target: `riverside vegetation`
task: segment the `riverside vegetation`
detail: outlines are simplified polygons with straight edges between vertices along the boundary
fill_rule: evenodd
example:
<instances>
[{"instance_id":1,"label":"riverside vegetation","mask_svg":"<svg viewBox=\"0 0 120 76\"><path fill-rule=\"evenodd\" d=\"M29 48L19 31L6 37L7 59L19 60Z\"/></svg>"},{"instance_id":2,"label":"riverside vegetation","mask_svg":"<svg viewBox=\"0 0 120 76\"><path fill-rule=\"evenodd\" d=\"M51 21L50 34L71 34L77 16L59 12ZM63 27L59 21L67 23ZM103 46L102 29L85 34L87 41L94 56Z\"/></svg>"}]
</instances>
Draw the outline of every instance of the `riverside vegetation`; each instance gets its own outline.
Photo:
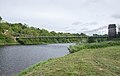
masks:
<instances>
[{"instance_id":1,"label":"riverside vegetation","mask_svg":"<svg viewBox=\"0 0 120 76\"><path fill-rule=\"evenodd\" d=\"M9 23L3 20L2 19L0 16L0 45L20 44L41 44L56 43L69 43L73 42L71 43L76 42L99 42L108 40L106 39L97 39L87 38L89 39L85 38L40 38L42 39L38 38L32 39L28 38L24 39L20 38L22 39L17 39L16 41L15 37L27 37L25 36L29 37L44 36L66 36L64 37L71 36L87 36L86 34L82 33L81 34L77 33L65 33L61 32L49 31L47 30L34 27L30 27L26 24L18 23ZM93 36L100 36L102 35L93 34ZM102 36L107 36L106 34Z\"/></svg>"},{"instance_id":2,"label":"riverside vegetation","mask_svg":"<svg viewBox=\"0 0 120 76\"><path fill-rule=\"evenodd\" d=\"M48 61L42 62L34 65L18 74L17 76L120 76L120 41L109 41L111 42L94 43L75 45L70 47L69 49L73 50L70 54L60 58L49 59Z\"/></svg>"},{"instance_id":3,"label":"riverside vegetation","mask_svg":"<svg viewBox=\"0 0 120 76\"><path fill-rule=\"evenodd\" d=\"M81 34L75 33L77 34L72 33L74 34L68 33L58 32L58 33L54 31L49 31L44 29L40 29L35 27L30 27L26 24L16 23L9 23L3 20L2 19L0 16L0 45L15 44L42 44L46 43L44 44L49 43L59 43L78 42L81 40L77 38L69 38L65 39L65 38L56 39L52 38L53 39L49 38L46 38L42 39L38 38L34 39L19 39L17 40L16 41L15 36L18 37L27 37L25 36L30 37L33 36L31 37L42 36L86 36L86 35L82 33Z\"/></svg>"},{"instance_id":4,"label":"riverside vegetation","mask_svg":"<svg viewBox=\"0 0 120 76\"><path fill-rule=\"evenodd\" d=\"M113 46L120 45L120 41L105 41L107 42L95 43L85 43L79 44L72 46L71 46L68 48L70 53L72 53L85 49L94 49L108 47Z\"/></svg>"}]
</instances>

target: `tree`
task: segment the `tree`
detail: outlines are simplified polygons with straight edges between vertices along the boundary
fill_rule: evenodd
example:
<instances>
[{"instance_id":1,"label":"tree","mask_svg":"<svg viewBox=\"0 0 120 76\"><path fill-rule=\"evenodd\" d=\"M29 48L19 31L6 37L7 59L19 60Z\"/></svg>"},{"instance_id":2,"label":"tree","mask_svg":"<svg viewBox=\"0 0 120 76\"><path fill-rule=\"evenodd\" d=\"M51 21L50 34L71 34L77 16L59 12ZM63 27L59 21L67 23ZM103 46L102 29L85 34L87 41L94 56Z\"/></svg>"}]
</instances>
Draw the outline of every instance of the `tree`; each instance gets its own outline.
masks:
<instances>
[{"instance_id":1,"label":"tree","mask_svg":"<svg viewBox=\"0 0 120 76\"><path fill-rule=\"evenodd\" d=\"M93 34L93 36L100 36L97 34Z\"/></svg>"},{"instance_id":2,"label":"tree","mask_svg":"<svg viewBox=\"0 0 120 76\"><path fill-rule=\"evenodd\" d=\"M0 23L2 21L2 17L0 15Z\"/></svg>"},{"instance_id":3,"label":"tree","mask_svg":"<svg viewBox=\"0 0 120 76\"><path fill-rule=\"evenodd\" d=\"M56 32L54 31L49 32L54 36L56 35Z\"/></svg>"},{"instance_id":4,"label":"tree","mask_svg":"<svg viewBox=\"0 0 120 76\"><path fill-rule=\"evenodd\" d=\"M108 34L104 34L103 36L108 36Z\"/></svg>"},{"instance_id":5,"label":"tree","mask_svg":"<svg viewBox=\"0 0 120 76\"><path fill-rule=\"evenodd\" d=\"M79 35L84 36L88 36L86 34L82 33Z\"/></svg>"}]
</instances>

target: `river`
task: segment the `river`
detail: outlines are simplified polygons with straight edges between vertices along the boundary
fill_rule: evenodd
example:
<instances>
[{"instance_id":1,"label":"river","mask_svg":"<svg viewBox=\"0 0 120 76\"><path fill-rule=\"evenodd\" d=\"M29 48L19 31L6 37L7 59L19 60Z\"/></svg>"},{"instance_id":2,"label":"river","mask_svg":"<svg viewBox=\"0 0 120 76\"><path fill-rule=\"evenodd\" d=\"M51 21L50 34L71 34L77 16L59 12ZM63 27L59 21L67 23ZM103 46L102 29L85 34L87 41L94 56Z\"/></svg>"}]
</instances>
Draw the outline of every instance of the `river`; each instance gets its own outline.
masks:
<instances>
[{"instance_id":1,"label":"river","mask_svg":"<svg viewBox=\"0 0 120 76\"><path fill-rule=\"evenodd\" d=\"M65 54L69 54L69 52L67 48L70 45L74 45L71 43L67 43L63 44L56 44L40 45L22 45L8 46L4 46L0 47L0 76L10 76L14 75L18 73L24 69L27 68L32 65L39 62L47 60L51 58L61 57L67 55Z\"/></svg>"}]
</instances>

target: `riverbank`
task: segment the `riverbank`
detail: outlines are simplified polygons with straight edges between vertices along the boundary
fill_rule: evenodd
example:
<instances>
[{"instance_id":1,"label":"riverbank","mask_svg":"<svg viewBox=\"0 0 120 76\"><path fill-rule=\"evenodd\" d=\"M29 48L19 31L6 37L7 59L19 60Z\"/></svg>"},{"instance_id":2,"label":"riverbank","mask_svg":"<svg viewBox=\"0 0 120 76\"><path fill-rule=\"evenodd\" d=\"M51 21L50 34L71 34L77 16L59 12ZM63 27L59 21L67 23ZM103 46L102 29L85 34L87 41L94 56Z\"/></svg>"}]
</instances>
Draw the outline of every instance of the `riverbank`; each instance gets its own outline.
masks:
<instances>
[{"instance_id":1,"label":"riverbank","mask_svg":"<svg viewBox=\"0 0 120 76\"><path fill-rule=\"evenodd\" d=\"M0 46L6 46L19 45L42 45L55 44L68 44L66 43L44 43L34 44L30 43L32 44L26 44L14 43L0 43ZM67 43L70 44L72 43ZM73 42L73 44L74 44L74 43Z\"/></svg>"},{"instance_id":2,"label":"riverbank","mask_svg":"<svg viewBox=\"0 0 120 76\"><path fill-rule=\"evenodd\" d=\"M16 45L20 45L20 43L0 43L0 46L7 46L5 45L9 46Z\"/></svg>"},{"instance_id":3,"label":"riverbank","mask_svg":"<svg viewBox=\"0 0 120 76\"><path fill-rule=\"evenodd\" d=\"M84 49L74 53L67 55L64 57L52 59L49 60L41 63L39 63L21 72L18 76L59 76L57 75L62 76L81 76L79 75L84 76L119 76L120 74L120 46L113 46L109 47L93 49Z\"/></svg>"},{"instance_id":4,"label":"riverbank","mask_svg":"<svg viewBox=\"0 0 120 76\"><path fill-rule=\"evenodd\" d=\"M70 53L72 53L80 51L84 49L92 49L103 48L113 46L120 45L120 41L104 41L106 42L94 43L85 43L74 45L73 45L68 48Z\"/></svg>"}]
</instances>

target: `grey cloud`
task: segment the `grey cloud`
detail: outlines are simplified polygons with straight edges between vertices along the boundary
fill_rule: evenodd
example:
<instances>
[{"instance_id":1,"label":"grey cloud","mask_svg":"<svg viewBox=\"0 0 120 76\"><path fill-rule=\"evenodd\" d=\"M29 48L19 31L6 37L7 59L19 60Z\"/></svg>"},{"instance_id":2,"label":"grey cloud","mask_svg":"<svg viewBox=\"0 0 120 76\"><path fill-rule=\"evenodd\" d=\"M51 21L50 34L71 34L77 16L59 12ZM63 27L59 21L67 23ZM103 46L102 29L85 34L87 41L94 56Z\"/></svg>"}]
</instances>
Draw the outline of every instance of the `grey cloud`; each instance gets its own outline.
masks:
<instances>
[{"instance_id":1,"label":"grey cloud","mask_svg":"<svg viewBox=\"0 0 120 76\"><path fill-rule=\"evenodd\" d=\"M70 27L64 27L61 29L68 29Z\"/></svg>"},{"instance_id":2,"label":"grey cloud","mask_svg":"<svg viewBox=\"0 0 120 76\"><path fill-rule=\"evenodd\" d=\"M88 5L99 4L103 4L101 5L106 4L106 0L87 0L83 3L88 6Z\"/></svg>"},{"instance_id":3,"label":"grey cloud","mask_svg":"<svg viewBox=\"0 0 120 76\"><path fill-rule=\"evenodd\" d=\"M120 19L120 14L115 14L110 17L117 19Z\"/></svg>"},{"instance_id":4,"label":"grey cloud","mask_svg":"<svg viewBox=\"0 0 120 76\"><path fill-rule=\"evenodd\" d=\"M89 30L99 26L100 27L100 26L113 22L111 23L115 22L111 20L113 20L113 18L118 19L120 19L120 17L119 13L115 13L113 13L117 11L118 12L120 11L119 9L120 5L119 6L120 0L83 0L0 0L0 14L3 18L3 19L8 21L11 22L20 22L25 23L36 26L40 28L45 28L50 30L59 31L73 31L73 32ZM116 23L120 23L120 21L117 21L116 19ZM113 15L113 14L117 14L118 15ZM5 5L6 3L6 7ZM99 25L98 24L99 21ZM72 22L74 23L71 23Z\"/></svg>"},{"instance_id":5,"label":"grey cloud","mask_svg":"<svg viewBox=\"0 0 120 76\"><path fill-rule=\"evenodd\" d=\"M98 23L97 22L93 22L85 23L79 22L75 22L71 24L74 25L97 25Z\"/></svg>"},{"instance_id":6,"label":"grey cloud","mask_svg":"<svg viewBox=\"0 0 120 76\"><path fill-rule=\"evenodd\" d=\"M95 32L100 31L107 28L107 26L103 26L95 29L84 31L84 33Z\"/></svg>"},{"instance_id":7,"label":"grey cloud","mask_svg":"<svg viewBox=\"0 0 120 76\"><path fill-rule=\"evenodd\" d=\"M73 22L72 25L77 25L82 24L82 22L78 22L80 21L76 22Z\"/></svg>"},{"instance_id":8,"label":"grey cloud","mask_svg":"<svg viewBox=\"0 0 120 76\"><path fill-rule=\"evenodd\" d=\"M90 29L88 28L83 28L81 29L82 31L85 30L83 31Z\"/></svg>"},{"instance_id":9,"label":"grey cloud","mask_svg":"<svg viewBox=\"0 0 120 76\"><path fill-rule=\"evenodd\" d=\"M83 33L85 31L89 30L89 28L83 28L79 30L76 31L79 33Z\"/></svg>"},{"instance_id":10,"label":"grey cloud","mask_svg":"<svg viewBox=\"0 0 120 76\"><path fill-rule=\"evenodd\" d=\"M86 23L86 25L98 25L98 23L96 22L89 22L91 23Z\"/></svg>"},{"instance_id":11,"label":"grey cloud","mask_svg":"<svg viewBox=\"0 0 120 76\"><path fill-rule=\"evenodd\" d=\"M67 31L73 31L77 29L66 29L68 30L64 30Z\"/></svg>"}]
</instances>

